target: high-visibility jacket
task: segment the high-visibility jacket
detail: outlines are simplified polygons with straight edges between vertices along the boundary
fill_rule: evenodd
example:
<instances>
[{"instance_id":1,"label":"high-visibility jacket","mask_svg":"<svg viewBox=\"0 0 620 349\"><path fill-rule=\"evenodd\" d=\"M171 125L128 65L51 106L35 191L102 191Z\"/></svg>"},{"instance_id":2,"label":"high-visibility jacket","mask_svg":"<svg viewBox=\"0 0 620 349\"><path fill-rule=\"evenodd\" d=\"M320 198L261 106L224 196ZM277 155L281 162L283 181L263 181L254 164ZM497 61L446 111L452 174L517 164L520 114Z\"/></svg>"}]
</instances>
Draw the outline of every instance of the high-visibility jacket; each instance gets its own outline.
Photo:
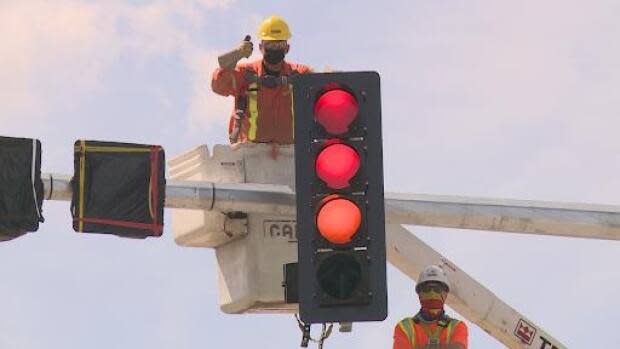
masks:
<instances>
[{"instance_id":1,"label":"high-visibility jacket","mask_svg":"<svg viewBox=\"0 0 620 349\"><path fill-rule=\"evenodd\" d=\"M438 320L427 322L418 314L414 317L406 318L400 321L396 326L394 332L394 340L393 349L410 349L437 348L437 344L442 348L453 348L446 345L461 345L453 347L467 349L468 347L468 330L465 322L450 318L445 315Z\"/></svg>"},{"instance_id":2,"label":"high-visibility jacket","mask_svg":"<svg viewBox=\"0 0 620 349\"><path fill-rule=\"evenodd\" d=\"M235 98L247 98L244 115L241 119L242 125L238 142L248 141L266 143L292 144L294 139L294 129L292 94L290 83L282 84L272 88L264 86L249 77L262 77L266 75L261 59L250 63L239 64L233 69L228 70L220 68L216 69L212 76L211 87L215 93L225 96L235 96ZM289 77L296 74L303 74L311 72L310 68L304 65L292 63L284 61L280 76ZM229 135L234 128L237 121L234 107L229 124Z\"/></svg>"}]
</instances>

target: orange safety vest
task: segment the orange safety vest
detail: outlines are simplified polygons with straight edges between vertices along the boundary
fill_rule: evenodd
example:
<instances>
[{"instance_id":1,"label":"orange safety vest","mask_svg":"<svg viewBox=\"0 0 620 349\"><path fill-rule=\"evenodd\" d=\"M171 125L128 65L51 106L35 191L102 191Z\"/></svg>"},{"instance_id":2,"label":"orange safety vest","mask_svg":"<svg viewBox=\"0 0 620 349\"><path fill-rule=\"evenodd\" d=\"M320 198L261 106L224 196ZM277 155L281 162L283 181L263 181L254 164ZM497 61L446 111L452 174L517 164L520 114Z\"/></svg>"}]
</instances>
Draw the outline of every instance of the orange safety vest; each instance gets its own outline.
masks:
<instances>
[{"instance_id":1,"label":"orange safety vest","mask_svg":"<svg viewBox=\"0 0 620 349\"><path fill-rule=\"evenodd\" d=\"M434 346L451 344L452 337L456 328L460 322L459 320L453 319L445 315L442 318L435 322L436 326L433 326L429 323L425 323L418 314L412 318L405 318L398 323L398 326L405 334L412 348L433 348Z\"/></svg>"},{"instance_id":2,"label":"orange safety vest","mask_svg":"<svg viewBox=\"0 0 620 349\"><path fill-rule=\"evenodd\" d=\"M234 96L236 104L229 123L229 135L232 135L234 130L239 129L237 142L250 142L288 144L293 144L294 125L292 93L289 78L296 74L304 74L312 72L309 67L299 64L284 62L279 76L265 81L268 77L265 73L261 60L248 63L238 64L234 70L216 69L213 75L211 85L214 92L224 96ZM239 109L238 101L243 101L244 106ZM276 83L268 88L265 82Z\"/></svg>"},{"instance_id":3,"label":"orange safety vest","mask_svg":"<svg viewBox=\"0 0 620 349\"><path fill-rule=\"evenodd\" d=\"M260 88L259 82L252 82L248 85L247 94L247 99L248 97L247 106L248 107L247 114L249 123L249 127L247 133L247 138L251 141L255 141L257 137L257 133L259 120L258 93ZM291 134L294 135L294 110L293 103L291 100L291 116L292 122ZM287 95L290 95L292 101L292 85L287 82L283 84L284 88L288 88ZM281 79L278 80L282 81Z\"/></svg>"}]
</instances>

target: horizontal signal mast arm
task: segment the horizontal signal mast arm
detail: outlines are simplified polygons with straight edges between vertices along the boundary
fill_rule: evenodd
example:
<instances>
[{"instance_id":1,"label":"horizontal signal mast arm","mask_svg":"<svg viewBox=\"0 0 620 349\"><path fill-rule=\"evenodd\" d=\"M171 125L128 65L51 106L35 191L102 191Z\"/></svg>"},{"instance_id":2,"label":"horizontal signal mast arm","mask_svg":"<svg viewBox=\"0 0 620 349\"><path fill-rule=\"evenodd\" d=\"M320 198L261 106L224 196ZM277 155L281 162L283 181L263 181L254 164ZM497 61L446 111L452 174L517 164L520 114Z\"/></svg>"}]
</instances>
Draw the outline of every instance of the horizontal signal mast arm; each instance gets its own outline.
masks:
<instances>
[{"instance_id":1,"label":"horizontal signal mast arm","mask_svg":"<svg viewBox=\"0 0 620 349\"><path fill-rule=\"evenodd\" d=\"M279 214L284 215L295 215L295 193L288 186L282 185L246 183L217 183L202 181L187 181L167 180L166 188L165 207L174 208L223 211L236 211ZM56 174L42 174L45 195L45 199L50 200L70 201L72 197L71 176Z\"/></svg>"},{"instance_id":2,"label":"horizontal signal mast arm","mask_svg":"<svg viewBox=\"0 0 620 349\"><path fill-rule=\"evenodd\" d=\"M431 195L386 193L385 198L386 224L397 224L507 232L613 240L620 240L620 206L552 202ZM284 215L295 215L295 193L288 186L282 185L246 183L222 183L167 180L165 207L174 208L227 211L238 211ZM46 199L71 201L70 175L42 174Z\"/></svg>"},{"instance_id":3,"label":"horizontal signal mast arm","mask_svg":"<svg viewBox=\"0 0 620 349\"><path fill-rule=\"evenodd\" d=\"M411 194L386 194L386 221L392 223L451 228L507 232L613 240L620 240L620 206L521 200Z\"/></svg>"}]
</instances>

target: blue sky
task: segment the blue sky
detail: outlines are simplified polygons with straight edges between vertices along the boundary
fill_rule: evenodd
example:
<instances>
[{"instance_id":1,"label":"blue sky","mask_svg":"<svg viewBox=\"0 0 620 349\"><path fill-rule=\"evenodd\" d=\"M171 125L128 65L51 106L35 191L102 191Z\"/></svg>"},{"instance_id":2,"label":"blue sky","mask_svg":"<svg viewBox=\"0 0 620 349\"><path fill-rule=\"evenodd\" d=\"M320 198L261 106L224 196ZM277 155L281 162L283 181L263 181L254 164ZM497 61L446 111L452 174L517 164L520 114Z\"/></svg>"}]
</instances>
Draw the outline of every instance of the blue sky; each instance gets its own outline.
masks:
<instances>
[{"instance_id":1,"label":"blue sky","mask_svg":"<svg viewBox=\"0 0 620 349\"><path fill-rule=\"evenodd\" d=\"M273 13L287 17L294 33L289 60L308 64L320 71L327 65L339 70L378 70L382 78L385 179L386 191L620 204L620 117L620 5L615 1L410 1L243 1L237 0L107 1L59 0L54 2L0 0L0 131L1 135L40 138L44 146L43 171L72 173L73 143L77 138L162 144L169 158L201 143L226 143L225 127L232 100L214 95L207 87L218 54L231 48L248 33L253 35L262 18ZM260 346L266 348L297 347L300 339L296 325L290 316L225 315L218 308L214 251L181 247L174 245L169 226L162 238L139 241L73 234L67 202L45 202L46 222L38 232L0 245L0 348L187 348ZM412 231L571 348L620 347L615 331L620 318L620 273L617 268L620 243L485 232L411 227ZM386 322L356 325L353 334L337 334L328 340L327 347L389 348L393 326L400 319L418 311L411 281L389 266L389 316ZM471 324L471 348L499 348L499 343Z\"/></svg>"}]
</instances>

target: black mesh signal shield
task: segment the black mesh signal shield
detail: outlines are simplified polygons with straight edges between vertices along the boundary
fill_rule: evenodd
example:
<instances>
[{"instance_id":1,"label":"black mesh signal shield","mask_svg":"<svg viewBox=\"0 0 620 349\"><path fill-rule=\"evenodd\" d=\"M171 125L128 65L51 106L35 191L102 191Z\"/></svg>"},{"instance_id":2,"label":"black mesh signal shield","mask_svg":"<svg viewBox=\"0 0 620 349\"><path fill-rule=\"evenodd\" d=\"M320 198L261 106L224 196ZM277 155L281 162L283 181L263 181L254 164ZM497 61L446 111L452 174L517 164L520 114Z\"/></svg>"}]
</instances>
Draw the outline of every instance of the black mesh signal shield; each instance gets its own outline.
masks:
<instances>
[{"instance_id":1,"label":"black mesh signal shield","mask_svg":"<svg viewBox=\"0 0 620 349\"><path fill-rule=\"evenodd\" d=\"M165 194L165 155L162 146L79 140L75 142L74 175L72 182L73 194L71 208L73 219L73 228L76 232L105 233L131 238L145 238L149 236L161 236L163 229L163 217Z\"/></svg>"},{"instance_id":2,"label":"black mesh signal shield","mask_svg":"<svg viewBox=\"0 0 620 349\"><path fill-rule=\"evenodd\" d=\"M37 231L40 223L44 221L41 211L43 198L43 184L41 178L41 145L40 140L19 138L0 137L0 241L10 240L26 233Z\"/></svg>"}]
</instances>

